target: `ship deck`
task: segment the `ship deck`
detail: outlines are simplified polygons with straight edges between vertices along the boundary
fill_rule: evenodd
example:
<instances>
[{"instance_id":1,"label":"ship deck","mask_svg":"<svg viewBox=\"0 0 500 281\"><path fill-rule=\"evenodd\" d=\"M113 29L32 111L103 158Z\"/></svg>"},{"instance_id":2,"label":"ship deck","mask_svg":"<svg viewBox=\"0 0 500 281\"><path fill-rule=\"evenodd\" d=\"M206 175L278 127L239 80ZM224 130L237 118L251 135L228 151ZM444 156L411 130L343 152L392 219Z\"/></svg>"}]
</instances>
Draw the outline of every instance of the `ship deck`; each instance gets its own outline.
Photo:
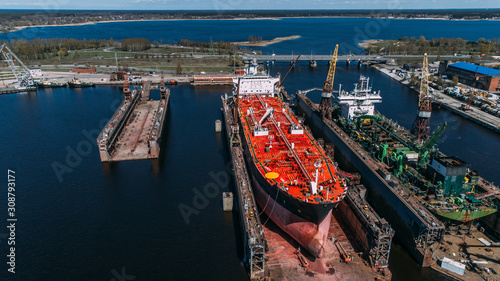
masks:
<instances>
[{"instance_id":1,"label":"ship deck","mask_svg":"<svg viewBox=\"0 0 500 281\"><path fill-rule=\"evenodd\" d=\"M135 109L120 135L116 144L115 149L112 155L112 161L120 161L133 160L148 159L149 157L148 139L152 128L154 124L154 116L160 103L160 100L152 100L145 103L140 103Z\"/></svg>"},{"instance_id":2,"label":"ship deck","mask_svg":"<svg viewBox=\"0 0 500 281\"><path fill-rule=\"evenodd\" d=\"M272 172L277 173L276 178L268 178L269 184L276 184L286 189L289 194L296 198L309 202L320 202L339 201L343 194L344 190L333 163L314 139L298 122L293 115L289 113L287 108L277 98L256 96L241 98L239 102L240 110L240 118L246 138L256 165L262 175ZM318 194L311 192L311 182L316 182L316 170L318 174L317 179Z\"/></svg>"}]
</instances>

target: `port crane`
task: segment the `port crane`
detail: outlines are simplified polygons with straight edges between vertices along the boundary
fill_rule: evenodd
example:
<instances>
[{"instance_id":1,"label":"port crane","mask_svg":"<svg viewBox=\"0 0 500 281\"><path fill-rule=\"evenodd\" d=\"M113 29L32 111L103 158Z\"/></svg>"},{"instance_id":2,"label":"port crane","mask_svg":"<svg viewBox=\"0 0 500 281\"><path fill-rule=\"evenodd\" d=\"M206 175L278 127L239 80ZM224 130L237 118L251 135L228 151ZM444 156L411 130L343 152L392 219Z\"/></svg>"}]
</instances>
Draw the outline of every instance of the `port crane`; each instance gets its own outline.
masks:
<instances>
[{"instance_id":1,"label":"port crane","mask_svg":"<svg viewBox=\"0 0 500 281\"><path fill-rule=\"evenodd\" d=\"M424 55L422 70L419 95L419 100L418 107L417 116L412 126L411 133L415 135L417 139L417 141L421 143L426 141L430 134L430 120L432 107L431 106L431 99L429 91L429 78L428 80L429 73L427 52Z\"/></svg>"},{"instance_id":2,"label":"port crane","mask_svg":"<svg viewBox=\"0 0 500 281\"><path fill-rule=\"evenodd\" d=\"M5 43L0 46L0 52L5 62L7 62L10 68L19 84L17 88L20 89L36 89L36 86L29 70L24 64L10 49Z\"/></svg>"},{"instance_id":3,"label":"port crane","mask_svg":"<svg viewBox=\"0 0 500 281\"><path fill-rule=\"evenodd\" d=\"M278 82L277 86L278 88L281 87L291 71L295 66L296 62L298 61L301 56L300 54L293 62L288 71L282 80Z\"/></svg>"},{"instance_id":4,"label":"port crane","mask_svg":"<svg viewBox=\"0 0 500 281\"><path fill-rule=\"evenodd\" d=\"M329 71L323 87L321 98L320 108L323 118L331 119L331 114L332 96L334 79L336 68L337 59L338 51L338 44L337 44L334 51L330 65Z\"/></svg>"}]
</instances>

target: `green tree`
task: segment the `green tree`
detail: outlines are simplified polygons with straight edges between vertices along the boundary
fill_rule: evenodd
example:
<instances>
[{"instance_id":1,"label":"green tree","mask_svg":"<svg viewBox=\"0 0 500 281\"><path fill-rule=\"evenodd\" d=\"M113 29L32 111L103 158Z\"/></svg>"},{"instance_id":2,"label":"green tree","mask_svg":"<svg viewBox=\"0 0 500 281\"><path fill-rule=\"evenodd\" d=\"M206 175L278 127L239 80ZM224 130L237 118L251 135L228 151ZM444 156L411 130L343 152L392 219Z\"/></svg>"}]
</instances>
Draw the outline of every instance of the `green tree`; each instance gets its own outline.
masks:
<instances>
[{"instance_id":1,"label":"green tree","mask_svg":"<svg viewBox=\"0 0 500 281\"><path fill-rule=\"evenodd\" d=\"M68 52L66 48L61 48L60 50L59 48L58 55L61 57L63 57L68 55Z\"/></svg>"},{"instance_id":2,"label":"green tree","mask_svg":"<svg viewBox=\"0 0 500 281\"><path fill-rule=\"evenodd\" d=\"M59 61L55 60L53 63L53 66L57 68L59 65Z\"/></svg>"},{"instance_id":3,"label":"green tree","mask_svg":"<svg viewBox=\"0 0 500 281\"><path fill-rule=\"evenodd\" d=\"M72 54L73 59L74 58L78 58L79 56L79 52L75 50Z\"/></svg>"},{"instance_id":4,"label":"green tree","mask_svg":"<svg viewBox=\"0 0 500 281\"><path fill-rule=\"evenodd\" d=\"M456 75L455 75L452 80L453 84L452 82L453 86L457 86L459 82L458 76Z\"/></svg>"},{"instance_id":5,"label":"green tree","mask_svg":"<svg viewBox=\"0 0 500 281\"><path fill-rule=\"evenodd\" d=\"M182 74L183 68L182 70L182 66L180 62L178 62L177 65L176 70L176 74Z\"/></svg>"}]
</instances>

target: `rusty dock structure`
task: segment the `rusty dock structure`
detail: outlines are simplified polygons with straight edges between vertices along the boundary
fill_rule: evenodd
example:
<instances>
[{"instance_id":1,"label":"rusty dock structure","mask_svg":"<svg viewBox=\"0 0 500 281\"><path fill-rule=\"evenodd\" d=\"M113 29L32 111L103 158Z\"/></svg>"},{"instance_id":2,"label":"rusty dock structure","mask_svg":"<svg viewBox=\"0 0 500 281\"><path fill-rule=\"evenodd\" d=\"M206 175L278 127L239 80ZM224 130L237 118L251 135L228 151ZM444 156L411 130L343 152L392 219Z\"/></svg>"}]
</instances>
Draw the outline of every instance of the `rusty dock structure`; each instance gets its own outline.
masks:
<instances>
[{"instance_id":1,"label":"rusty dock structure","mask_svg":"<svg viewBox=\"0 0 500 281\"><path fill-rule=\"evenodd\" d=\"M158 158L160 153L160 143L169 101L170 91L165 88L163 81L160 84L161 100L154 100L150 99L151 85L151 81L145 81L140 90L131 90L129 86L128 79L124 83L123 90L125 98L97 138L101 162L108 162L150 159Z\"/></svg>"},{"instance_id":2,"label":"rusty dock structure","mask_svg":"<svg viewBox=\"0 0 500 281\"><path fill-rule=\"evenodd\" d=\"M395 232L395 237L399 239L410 255L423 267L429 267L433 262L433 255L443 238L445 230L444 224L439 220L398 183L390 178L390 172L384 167L380 165L369 155L331 120L323 119L319 110L319 105L312 102L303 94L298 94L298 113L304 116L305 121L318 136L335 145L335 156L341 168L345 170L359 172L362 178L362 182L368 191L368 200L376 209L377 213L381 214L391 225Z\"/></svg>"},{"instance_id":3,"label":"rusty dock structure","mask_svg":"<svg viewBox=\"0 0 500 281\"><path fill-rule=\"evenodd\" d=\"M321 258L315 258L306 251L292 238L281 229L271 220L260 212L255 200L241 145L240 128L237 117L234 100L226 95L222 97L222 108L229 151L232 159L234 173L237 208L243 237L244 249L243 259L248 268L250 280L390 280L392 273L387 269L391 241L394 232L387 223L370 209L361 211L362 218L354 217L352 207L358 201L346 205L348 210L337 208L331 220L327 242L325 246L325 256ZM366 234L369 240L365 246L360 238ZM347 262L343 254L347 253L353 257ZM350 179L350 185L357 183L355 179ZM349 223L341 217L349 216ZM343 212L351 212L345 216Z\"/></svg>"},{"instance_id":4,"label":"rusty dock structure","mask_svg":"<svg viewBox=\"0 0 500 281\"><path fill-rule=\"evenodd\" d=\"M223 111L226 131L234 172L234 178L236 185L235 189L239 213L239 218L243 235L244 251L244 261L248 266L249 273L251 280L258 280L265 277L266 269L265 255L266 249L266 242L264 238L264 233L258 213L257 205L255 201L248 173L245 164L239 131L239 126L234 115L234 104L226 97L222 97Z\"/></svg>"}]
</instances>

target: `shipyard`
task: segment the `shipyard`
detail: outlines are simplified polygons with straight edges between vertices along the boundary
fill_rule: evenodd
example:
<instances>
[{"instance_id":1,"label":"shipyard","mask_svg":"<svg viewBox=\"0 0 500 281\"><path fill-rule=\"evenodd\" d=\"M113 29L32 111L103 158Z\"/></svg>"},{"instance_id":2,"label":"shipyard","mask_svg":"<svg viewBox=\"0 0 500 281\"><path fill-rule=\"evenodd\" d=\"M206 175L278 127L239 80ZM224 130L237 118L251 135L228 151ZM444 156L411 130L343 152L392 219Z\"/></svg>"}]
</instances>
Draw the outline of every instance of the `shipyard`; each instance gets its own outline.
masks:
<instances>
[{"instance_id":1,"label":"shipyard","mask_svg":"<svg viewBox=\"0 0 500 281\"><path fill-rule=\"evenodd\" d=\"M183 10L191 4L172 0L167 11L165 3L119 3L123 9L141 6L137 11L58 10L40 13L25 9L0 12L0 83L1 121L5 129L2 168L17 174L16 203L17 212L24 215L15 222L18 243L30 251L16 251L17 268L11 266L0 274L1 280L292 280L461 281L500 280L500 194L497 157L500 134L500 41L494 32L500 28L498 9L462 9L460 2L451 4L452 10L440 10L438 3L427 4L431 10L343 10L344 2L333 10L318 1L318 10L294 10L295 0L287 10L271 10L250 2L242 11L229 6L204 9L207 3L197 3L197 11ZM384 8L377 2L366 6Z\"/></svg>"}]
</instances>

